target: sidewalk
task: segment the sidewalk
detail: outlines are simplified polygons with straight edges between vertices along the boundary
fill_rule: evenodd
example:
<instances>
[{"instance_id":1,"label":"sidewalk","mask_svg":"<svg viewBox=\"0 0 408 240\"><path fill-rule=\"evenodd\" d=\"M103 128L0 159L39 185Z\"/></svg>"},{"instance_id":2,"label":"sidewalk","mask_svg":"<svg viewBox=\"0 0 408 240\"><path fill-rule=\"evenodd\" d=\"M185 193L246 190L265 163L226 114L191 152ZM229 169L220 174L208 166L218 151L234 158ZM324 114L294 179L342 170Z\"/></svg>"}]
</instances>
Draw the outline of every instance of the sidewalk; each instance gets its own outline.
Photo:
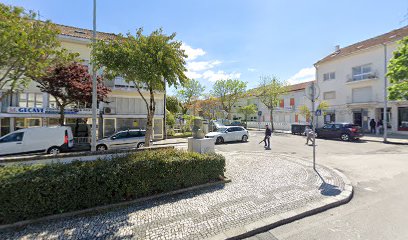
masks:
<instances>
[{"instance_id":1,"label":"sidewalk","mask_svg":"<svg viewBox=\"0 0 408 240\"><path fill-rule=\"evenodd\" d=\"M286 223L348 202L352 195L352 188L349 181L340 172L321 166L317 166L318 174L313 170L310 160L306 161L289 155L279 154L270 155L263 151L247 153L241 152L234 152L224 153L227 161L226 176L233 181L223 186L216 186L205 189L157 199L94 215L85 215L25 226L25 229L16 229L12 232L0 233L1 239L147 239L222 239L249 236Z\"/></svg>"},{"instance_id":2,"label":"sidewalk","mask_svg":"<svg viewBox=\"0 0 408 240\"><path fill-rule=\"evenodd\" d=\"M394 144L408 145L408 135L396 134L388 134L387 139L387 143ZM375 142L383 142L384 138L383 139L383 135L368 134L364 134L366 135L361 139L363 140Z\"/></svg>"},{"instance_id":3,"label":"sidewalk","mask_svg":"<svg viewBox=\"0 0 408 240\"><path fill-rule=\"evenodd\" d=\"M408 145L408 135L399 134L391 133L393 134L388 134L387 139L387 143L390 144ZM383 142L383 135L377 135L373 134L365 133L363 138L360 138L363 140L373 142ZM278 133L291 134L291 131L283 130L276 130L273 132ZM264 129L259 130L258 128L251 128L247 130L254 131L259 131L264 132Z\"/></svg>"},{"instance_id":4,"label":"sidewalk","mask_svg":"<svg viewBox=\"0 0 408 240\"><path fill-rule=\"evenodd\" d=\"M157 145L161 146L159 145L170 145L177 144L186 143L188 142L188 138L187 137L185 138L172 138L161 140L160 140L153 142L153 146Z\"/></svg>"}]
</instances>

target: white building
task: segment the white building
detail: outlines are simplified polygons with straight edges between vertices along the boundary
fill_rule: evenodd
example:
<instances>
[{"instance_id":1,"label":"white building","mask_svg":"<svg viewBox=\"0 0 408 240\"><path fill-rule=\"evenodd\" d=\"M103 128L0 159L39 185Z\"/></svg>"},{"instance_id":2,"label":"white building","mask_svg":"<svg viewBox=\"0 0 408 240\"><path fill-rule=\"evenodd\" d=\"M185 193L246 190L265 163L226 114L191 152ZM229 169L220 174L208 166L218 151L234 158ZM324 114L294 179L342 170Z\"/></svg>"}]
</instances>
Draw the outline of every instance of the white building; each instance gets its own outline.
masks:
<instances>
[{"instance_id":1,"label":"white building","mask_svg":"<svg viewBox=\"0 0 408 240\"><path fill-rule=\"evenodd\" d=\"M310 100L306 99L305 91L306 87L310 85L312 81L303 83L291 85L289 87L289 91L281 97L278 106L275 107L273 111L273 120L275 129L282 130L290 130L291 124L296 123L304 123L310 121L299 114L299 106L306 105L310 110L311 106ZM234 120L244 120L244 116L237 112L239 108L247 105L254 104L257 106L258 113L248 116L248 127L262 127L266 124L268 124L271 122L270 115L270 110L261 102L259 98L253 95L240 99L233 107L232 110L232 115ZM251 89L247 92L251 93Z\"/></svg>"},{"instance_id":2,"label":"white building","mask_svg":"<svg viewBox=\"0 0 408 240\"><path fill-rule=\"evenodd\" d=\"M369 123L372 118L376 121L383 120L385 79L386 66L389 62L398 46L397 41L408 35L408 25L382 35L359 42L343 48L338 48L331 54L315 63L317 74L317 81L322 99L328 101L330 105L330 113L331 121L342 122L351 122L359 125L363 127L366 132L369 128ZM387 111L388 121L388 128L390 132L408 134L408 101L389 101Z\"/></svg>"},{"instance_id":3,"label":"white building","mask_svg":"<svg viewBox=\"0 0 408 240\"><path fill-rule=\"evenodd\" d=\"M55 100L48 93L42 93L35 82L31 82L27 89L9 95L1 99L2 91L0 91L0 136L4 135L17 129L38 126L47 126L58 125L59 114L57 112ZM99 104L99 113L97 121L99 132L98 137L103 137L108 136L116 131L132 128L146 128L147 120L147 110L144 102L135 88L121 79L118 78L112 81L106 81L106 85L112 90L108 96L107 103L103 103ZM92 31L85 29L61 25L56 25L62 33L58 36L63 47L69 51L79 53L80 57L85 63L89 63L91 50L89 44L91 43ZM154 137L158 139L163 137L164 103L164 93L159 93L155 96L156 102L156 111L153 122L153 131ZM67 109L65 115L65 124L74 124L80 120L85 123L91 123L92 113L90 109L79 109L79 111L72 109ZM109 40L117 36L109 33L97 32L97 39ZM149 94L144 92L146 98L149 99Z\"/></svg>"}]
</instances>

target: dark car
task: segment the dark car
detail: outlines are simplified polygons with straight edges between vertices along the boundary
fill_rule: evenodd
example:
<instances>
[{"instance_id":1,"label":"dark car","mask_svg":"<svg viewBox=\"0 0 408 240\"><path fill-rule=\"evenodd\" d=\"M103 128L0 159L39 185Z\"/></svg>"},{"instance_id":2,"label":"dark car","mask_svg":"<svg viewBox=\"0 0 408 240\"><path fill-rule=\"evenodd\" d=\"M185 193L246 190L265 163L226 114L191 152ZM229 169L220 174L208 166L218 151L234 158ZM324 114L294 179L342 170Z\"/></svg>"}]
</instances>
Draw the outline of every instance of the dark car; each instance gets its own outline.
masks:
<instances>
[{"instance_id":1,"label":"dark car","mask_svg":"<svg viewBox=\"0 0 408 240\"><path fill-rule=\"evenodd\" d=\"M364 136L363 132L361 131L361 127L355 124L349 123L329 123L331 124L326 124L321 128L316 128L316 134L318 138L339 138L344 141L356 140Z\"/></svg>"}]
</instances>

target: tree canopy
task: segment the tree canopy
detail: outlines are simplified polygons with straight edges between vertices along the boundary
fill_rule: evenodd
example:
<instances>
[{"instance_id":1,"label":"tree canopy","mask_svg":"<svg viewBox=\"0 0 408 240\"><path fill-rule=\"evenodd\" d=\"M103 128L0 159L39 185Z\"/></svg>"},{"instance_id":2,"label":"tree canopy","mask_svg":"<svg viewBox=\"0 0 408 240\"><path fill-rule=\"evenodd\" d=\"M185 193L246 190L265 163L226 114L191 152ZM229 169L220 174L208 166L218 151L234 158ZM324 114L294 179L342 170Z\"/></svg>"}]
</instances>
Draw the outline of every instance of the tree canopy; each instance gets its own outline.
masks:
<instances>
[{"instance_id":1,"label":"tree canopy","mask_svg":"<svg viewBox=\"0 0 408 240\"><path fill-rule=\"evenodd\" d=\"M188 109L193 109L193 114L195 114L196 101L200 98L205 90L205 86L202 85L198 80L192 79L188 81L187 81L183 87L179 90L177 94L183 105L183 114L187 114L186 113Z\"/></svg>"},{"instance_id":2,"label":"tree canopy","mask_svg":"<svg viewBox=\"0 0 408 240\"><path fill-rule=\"evenodd\" d=\"M249 115L255 114L257 111L257 106L255 104L251 104L249 105L248 105L241 107L238 109L238 113L240 113L244 115L244 119L247 124L247 119Z\"/></svg>"},{"instance_id":3,"label":"tree canopy","mask_svg":"<svg viewBox=\"0 0 408 240\"><path fill-rule=\"evenodd\" d=\"M260 78L260 82L259 86L255 91L256 96L259 97L260 101L267 107L270 112L271 127L273 131L274 130L273 119L273 111L276 106L278 106L279 102L281 99L282 95L283 95L288 92L288 84L285 82L279 81L276 77L272 76L264 76Z\"/></svg>"},{"instance_id":4,"label":"tree canopy","mask_svg":"<svg viewBox=\"0 0 408 240\"><path fill-rule=\"evenodd\" d=\"M134 83L139 94L145 103L147 110L147 126L145 138L145 146L149 146L152 133L153 118L156 110L156 105L155 94L164 91L165 83L169 86L173 86L184 85L188 80L184 73L186 71L185 64L185 60L187 56L181 48L181 42L173 40L177 34L165 35L162 29L155 30L149 35L143 35L143 30L139 29L134 36L129 33L125 36L120 35L116 38L108 41L97 41L93 46L92 59L99 67L103 67L105 74L108 79L113 79L118 76L123 77L125 81ZM149 98L146 98L142 91L147 91Z\"/></svg>"},{"instance_id":5,"label":"tree canopy","mask_svg":"<svg viewBox=\"0 0 408 240\"><path fill-rule=\"evenodd\" d=\"M48 93L55 98L58 107L60 112L60 124L64 125L64 111L67 105L74 104L88 105L92 103L92 76L89 74L88 67L79 63L74 62L66 65L59 65L51 68L47 71L47 75L36 80L41 91ZM104 101L110 91L103 83L102 79L98 76L97 83L97 97L98 101Z\"/></svg>"},{"instance_id":6,"label":"tree canopy","mask_svg":"<svg viewBox=\"0 0 408 240\"><path fill-rule=\"evenodd\" d=\"M38 78L44 75L54 61L53 57L60 53L60 43L57 37L59 32L55 25L48 21L39 21L35 20L36 14L32 12L26 12L23 8L4 5L0 2L0 89L6 89L11 91L26 87L32 78Z\"/></svg>"},{"instance_id":7,"label":"tree canopy","mask_svg":"<svg viewBox=\"0 0 408 240\"><path fill-rule=\"evenodd\" d=\"M166 109L172 113L175 114L180 112L181 108L181 104L176 96L167 96L166 99Z\"/></svg>"},{"instance_id":8,"label":"tree canopy","mask_svg":"<svg viewBox=\"0 0 408 240\"><path fill-rule=\"evenodd\" d=\"M244 95L246 91L247 83L242 81L238 79L229 79L225 80L220 80L216 81L213 87L212 94L213 96L217 98L221 105L222 109L228 113L228 119L232 120L231 119L231 110L234 104Z\"/></svg>"},{"instance_id":9,"label":"tree canopy","mask_svg":"<svg viewBox=\"0 0 408 240\"><path fill-rule=\"evenodd\" d=\"M399 42L400 45L397 50L393 53L393 57L390 61L388 67L388 71L387 75L389 78L392 85L389 88L389 100L408 100L408 37L406 37Z\"/></svg>"}]
</instances>

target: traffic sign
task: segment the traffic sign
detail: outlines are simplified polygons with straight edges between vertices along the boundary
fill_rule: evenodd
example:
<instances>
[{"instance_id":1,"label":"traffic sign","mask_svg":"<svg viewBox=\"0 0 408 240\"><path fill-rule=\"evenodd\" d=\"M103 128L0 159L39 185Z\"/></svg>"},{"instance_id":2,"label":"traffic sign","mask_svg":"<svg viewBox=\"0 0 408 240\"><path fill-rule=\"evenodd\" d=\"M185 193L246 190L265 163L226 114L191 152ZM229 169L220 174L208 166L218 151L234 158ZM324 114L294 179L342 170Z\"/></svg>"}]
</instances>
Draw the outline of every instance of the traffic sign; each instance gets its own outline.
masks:
<instances>
[{"instance_id":1,"label":"traffic sign","mask_svg":"<svg viewBox=\"0 0 408 240\"><path fill-rule=\"evenodd\" d=\"M262 116L262 111L258 111L258 116Z\"/></svg>"},{"instance_id":2,"label":"traffic sign","mask_svg":"<svg viewBox=\"0 0 408 240\"><path fill-rule=\"evenodd\" d=\"M321 116L322 114L321 110L319 109L318 108L315 112L315 116Z\"/></svg>"}]
</instances>

